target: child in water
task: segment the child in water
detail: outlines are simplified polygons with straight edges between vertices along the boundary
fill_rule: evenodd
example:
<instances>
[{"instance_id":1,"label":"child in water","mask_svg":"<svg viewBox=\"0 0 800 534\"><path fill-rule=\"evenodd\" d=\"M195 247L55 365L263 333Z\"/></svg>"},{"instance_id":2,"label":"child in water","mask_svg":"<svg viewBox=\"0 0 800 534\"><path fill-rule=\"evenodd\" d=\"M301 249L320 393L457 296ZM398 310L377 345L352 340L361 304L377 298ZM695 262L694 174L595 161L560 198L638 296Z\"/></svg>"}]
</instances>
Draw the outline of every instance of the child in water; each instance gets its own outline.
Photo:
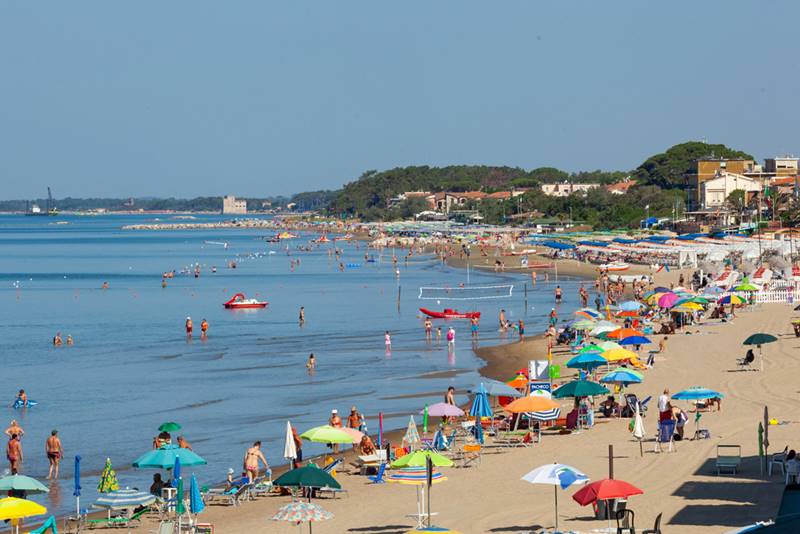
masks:
<instances>
[{"instance_id":1,"label":"child in water","mask_svg":"<svg viewBox=\"0 0 800 534\"><path fill-rule=\"evenodd\" d=\"M385 346L387 351L391 351L391 337L389 332L385 330Z\"/></svg>"}]
</instances>

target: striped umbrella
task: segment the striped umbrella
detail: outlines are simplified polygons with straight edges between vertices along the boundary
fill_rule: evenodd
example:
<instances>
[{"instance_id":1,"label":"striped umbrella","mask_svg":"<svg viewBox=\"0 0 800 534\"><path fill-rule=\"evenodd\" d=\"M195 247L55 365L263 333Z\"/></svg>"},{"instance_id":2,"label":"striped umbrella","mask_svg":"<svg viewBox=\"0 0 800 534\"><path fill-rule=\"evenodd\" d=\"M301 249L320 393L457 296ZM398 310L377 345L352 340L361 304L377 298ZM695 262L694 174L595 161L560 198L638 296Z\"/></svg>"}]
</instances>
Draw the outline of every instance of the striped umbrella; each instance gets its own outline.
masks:
<instances>
[{"instance_id":1,"label":"striped umbrella","mask_svg":"<svg viewBox=\"0 0 800 534\"><path fill-rule=\"evenodd\" d=\"M426 466L412 466L396 470L387 476L387 481L392 482L409 485L417 485L421 486L427 484ZM432 484L437 484L446 481L447 477L442 474L439 470L434 467L432 471Z\"/></svg>"},{"instance_id":2,"label":"striped umbrella","mask_svg":"<svg viewBox=\"0 0 800 534\"><path fill-rule=\"evenodd\" d=\"M403 443L406 444L413 450L415 444L419 444L421 441L415 421L412 414L410 418L408 425L407 430L403 438Z\"/></svg>"},{"instance_id":3,"label":"striped umbrella","mask_svg":"<svg viewBox=\"0 0 800 534\"><path fill-rule=\"evenodd\" d=\"M334 517L332 513L327 511L319 505L307 502L295 501L280 508L276 514L271 519L275 521L285 521L298 523L309 522L309 533L312 532L311 522L328 520Z\"/></svg>"},{"instance_id":4,"label":"striped umbrella","mask_svg":"<svg viewBox=\"0 0 800 534\"><path fill-rule=\"evenodd\" d=\"M97 507L115 510L120 509L129 509L141 506L148 506L156 501L156 497L149 493L127 488L120 490L112 491L97 500L94 505Z\"/></svg>"},{"instance_id":5,"label":"striped umbrella","mask_svg":"<svg viewBox=\"0 0 800 534\"><path fill-rule=\"evenodd\" d=\"M549 409L531 412L528 414L532 419L540 421L550 421L558 419L560 415L560 407L555 407ZM552 395L547 390L535 390L531 392L531 396L536 397L540 397L552 400Z\"/></svg>"}]
</instances>

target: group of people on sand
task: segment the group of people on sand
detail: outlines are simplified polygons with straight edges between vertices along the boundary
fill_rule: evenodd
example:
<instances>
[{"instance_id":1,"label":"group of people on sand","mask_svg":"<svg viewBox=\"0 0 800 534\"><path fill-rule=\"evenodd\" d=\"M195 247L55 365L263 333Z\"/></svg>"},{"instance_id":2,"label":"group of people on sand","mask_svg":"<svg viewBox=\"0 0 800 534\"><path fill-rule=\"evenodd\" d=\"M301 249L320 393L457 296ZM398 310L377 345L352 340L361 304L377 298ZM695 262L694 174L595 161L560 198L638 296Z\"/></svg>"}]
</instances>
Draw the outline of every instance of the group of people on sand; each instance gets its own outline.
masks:
<instances>
[{"instance_id":1,"label":"group of people on sand","mask_svg":"<svg viewBox=\"0 0 800 534\"><path fill-rule=\"evenodd\" d=\"M8 428L5 429L5 435L9 438L7 443L6 454L12 476L21 473L24 456L21 442L25 432L16 420L12 420ZM59 475L59 466L64 454L62 443L58 435L58 430L53 429L45 442L45 451L49 464L49 471L46 479L57 479Z\"/></svg>"},{"instance_id":2,"label":"group of people on sand","mask_svg":"<svg viewBox=\"0 0 800 534\"><path fill-rule=\"evenodd\" d=\"M61 332L57 332L53 338L52 342L54 346L62 346L65 342L68 347L74 344L73 336L67 334L66 341L62 338Z\"/></svg>"}]
</instances>

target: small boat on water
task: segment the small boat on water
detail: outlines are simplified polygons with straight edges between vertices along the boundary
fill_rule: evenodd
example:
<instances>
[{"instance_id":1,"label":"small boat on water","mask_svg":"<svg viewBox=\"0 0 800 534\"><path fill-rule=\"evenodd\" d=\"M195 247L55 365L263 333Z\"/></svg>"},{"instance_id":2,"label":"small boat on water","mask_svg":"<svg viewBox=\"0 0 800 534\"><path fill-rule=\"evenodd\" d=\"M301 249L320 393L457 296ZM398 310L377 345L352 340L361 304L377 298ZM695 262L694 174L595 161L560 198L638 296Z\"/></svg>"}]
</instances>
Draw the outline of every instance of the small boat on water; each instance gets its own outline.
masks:
<instances>
[{"instance_id":1,"label":"small boat on water","mask_svg":"<svg viewBox=\"0 0 800 534\"><path fill-rule=\"evenodd\" d=\"M269 302L259 301L256 299L247 299L243 293L238 293L225 303L224 302L224 307L228 309L256 309L265 308Z\"/></svg>"},{"instance_id":2,"label":"small boat on water","mask_svg":"<svg viewBox=\"0 0 800 534\"><path fill-rule=\"evenodd\" d=\"M278 239L282 240L289 239L293 239L297 237L297 236L289 232L283 232L277 235Z\"/></svg>"},{"instance_id":3,"label":"small boat on water","mask_svg":"<svg viewBox=\"0 0 800 534\"><path fill-rule=\"evenodd\" d=\"M480 312L470 312L462 313L452 309L446 308L441 312L425 309L427 308L418 308L422 313L429 316L429 317L441 319L463 319L480 318Z\"/></svg>"},{"instance_id":4,"label":"small boat on water","mask_svg":"<svg viewBox=\"0 0 800 534\"><path fill-rule=\"evenodd\" d=\"M628 270L630 267L630 265L624 262L620 261L615 261L600 265L599 268L608 272L616 272Z\"/></svg>"},{"instance_id":5,"label":"small boat on water","mask_svg":"<svg viewBox=\"0 0 800 534\"><path fill-rule=\"evenodd\" d=\"M331 241L328 237L324 235L320 237L312 241L312 242L317 243L327 243Z\"/></svg>"}]
</instances>

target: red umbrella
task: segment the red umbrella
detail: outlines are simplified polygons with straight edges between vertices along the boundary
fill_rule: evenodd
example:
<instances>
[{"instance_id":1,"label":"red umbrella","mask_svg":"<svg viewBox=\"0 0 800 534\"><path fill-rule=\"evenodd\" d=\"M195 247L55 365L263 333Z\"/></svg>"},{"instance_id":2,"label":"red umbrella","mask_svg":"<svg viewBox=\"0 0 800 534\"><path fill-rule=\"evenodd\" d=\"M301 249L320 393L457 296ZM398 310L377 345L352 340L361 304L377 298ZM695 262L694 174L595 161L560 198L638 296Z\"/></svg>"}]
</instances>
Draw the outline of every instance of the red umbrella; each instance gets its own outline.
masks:
<instances>
[{"instance_id":1,"label":"red umbrella","mask_svg":"<svg viewBox=\"0 0 800 534\"><path fill-rule=\"evenodd\" d=\"M643 494L642 490L622 480L610 479L603 479L584 486L572 496L574 500L583 506L590 504L598 500L607 500L621 498L626 498L633 495Z\"/></svg>"}]
</instances>

